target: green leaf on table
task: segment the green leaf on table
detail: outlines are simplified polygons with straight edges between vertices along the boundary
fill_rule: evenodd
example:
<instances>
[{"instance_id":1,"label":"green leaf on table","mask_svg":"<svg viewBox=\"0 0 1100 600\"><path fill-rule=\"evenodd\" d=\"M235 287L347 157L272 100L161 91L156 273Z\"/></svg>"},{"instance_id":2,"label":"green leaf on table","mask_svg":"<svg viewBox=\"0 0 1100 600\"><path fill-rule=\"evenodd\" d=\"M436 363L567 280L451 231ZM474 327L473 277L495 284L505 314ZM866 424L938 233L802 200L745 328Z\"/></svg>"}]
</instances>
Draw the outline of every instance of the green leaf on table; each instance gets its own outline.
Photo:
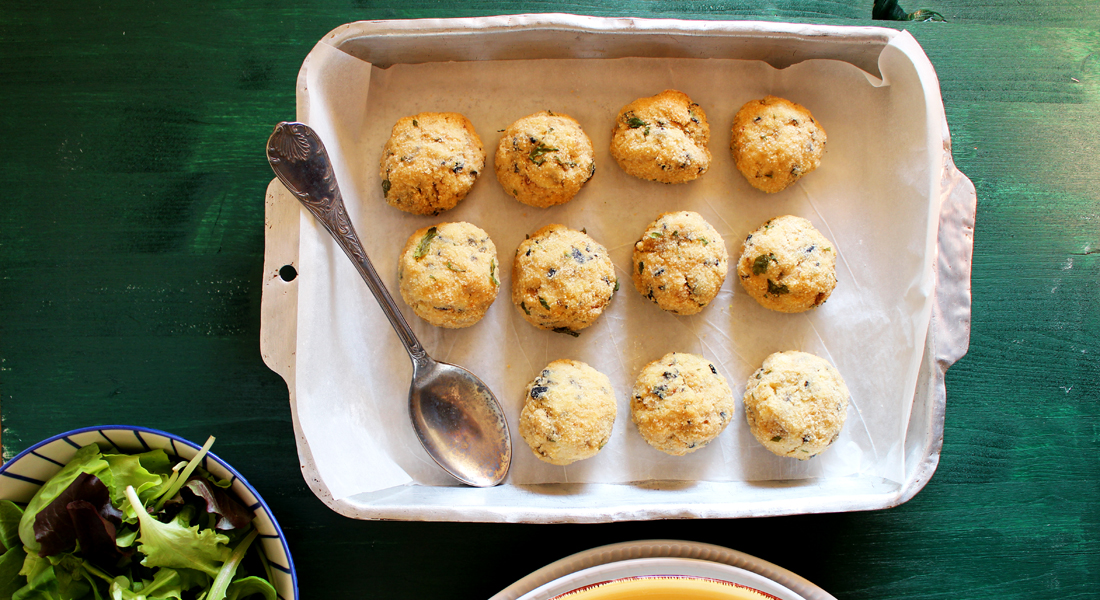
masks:
<instances>
[{"instance_id":1,"label":"green leaf on table","mask_svg":"<svg viewBox=\"0 0 1100 600\"><path fill-rule=\"evenodd\" d=\"M24 512L19 523L19 536L22 543L30 552L39 552L41 547L35 536L34 525L37 514L68 488L77 477L83 473L95 475L109 485L110 474L107 462L102 459L98 446L90 445L79 449L73 459L43 485L31 500Z\"/></svg>"},{"instance_id":2,"label":"green leaf on table","mask_svg":"<svg viewBox=\"0 0 1100 600\"><path fill-rule=\"evenodd\" d=\"M907 14L899 5L897 0L875 0L872 9L872 20L879 20L906 21L930 22L945 22L946 20L943 15L937 12L925 9L920 9Z\"/></svg>"},{"instance_id":3,"label":"green leaf on table","mask_svg":"<svg viewBox=\"0 0 1100 600\"><path fill-rule=\"evenodd\" d=\"M229 555L229 549L223 545L230 539L209 529L200 530L198 525L187 527L185 513L181 512L171 523L162 523L150 515L145 509L132 487L127 487L126 492L127 498L137 513L140 525L139 546L138 550L145 555L140 564L150 567L185 568L194 569L215 577Z\"/></svg>"}]
</instances>

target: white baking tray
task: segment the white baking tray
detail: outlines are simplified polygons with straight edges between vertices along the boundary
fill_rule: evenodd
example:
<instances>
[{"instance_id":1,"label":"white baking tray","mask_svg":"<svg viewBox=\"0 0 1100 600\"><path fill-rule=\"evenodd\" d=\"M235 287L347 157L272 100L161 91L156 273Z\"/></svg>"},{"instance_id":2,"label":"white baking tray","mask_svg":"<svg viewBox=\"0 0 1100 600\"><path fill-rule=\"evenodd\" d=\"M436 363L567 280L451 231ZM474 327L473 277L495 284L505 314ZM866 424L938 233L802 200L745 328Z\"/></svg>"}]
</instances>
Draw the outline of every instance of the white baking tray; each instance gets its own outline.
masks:
<instances>
[{"instance_id":1,"label":"white baking tray","mask_svg":"<svg viewBox=\"0 0 1100 600\"><path fill-rule=\"evenodd\" d=\"M352 518L508 522L598 522L668 518L722 518L879 509L897 505L914 496L930 478L938 462L943 430L945 370L966 352L969 336L972 235L976 198L972 184L952 164L948 131L934 69L909 34L881 28L852 28L766 23L593 18L568 15L520 15L466 19L365 22L343 25L322 39L303 65L298 80L298 120L309 120L311 62L334 48L377 67L426 63L551 59L619 60L634 57L689 59L730 59L762 61L778 70L813 59L838 60L860 68L871 79L880 78L879 60L888 46L894 58L903 57L921 83L924 112L913 117L927 120L932 131L928 150L938 156L940 168L927 184L932 238L927 250L929 281L934 288L921 355L905 420L904 473L896 479L866 475L733 481L651 479L621 483L515 483L511 480L496 488L476 489L431 482L360 491L332 485L349 463L346 456L334 456L329 432L303 422L297 382L299 317L322 307L299 305L299 277L286 282L284 266L300 267L301 227L312 227L294 198L276 180L269 186L266 203L265 275L262 310L261 347L265 362L288 382L297 445L305 478L317 496L336 511ZM514 436L515 452L526 452L521 438ZM401 407L404 396L384 400ZM721 143L712 141L712 152L722 152ZM492 139L485 140L491 161ZM345 260L337 250L334 260Z\"/></svg>"}]
</instances>

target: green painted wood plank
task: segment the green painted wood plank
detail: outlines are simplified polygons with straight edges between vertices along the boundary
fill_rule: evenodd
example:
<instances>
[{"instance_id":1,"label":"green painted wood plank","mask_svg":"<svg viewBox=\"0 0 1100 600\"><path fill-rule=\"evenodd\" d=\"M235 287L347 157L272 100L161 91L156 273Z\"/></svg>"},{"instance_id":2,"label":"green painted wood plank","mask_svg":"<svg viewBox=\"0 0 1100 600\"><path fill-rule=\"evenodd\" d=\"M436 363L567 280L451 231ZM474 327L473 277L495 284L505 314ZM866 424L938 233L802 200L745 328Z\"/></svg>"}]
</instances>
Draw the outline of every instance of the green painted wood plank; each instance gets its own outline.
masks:
<instances>
[{"instance_id":1,"label":"green painted wood plank","mask_svg":"<svg viewBox=\"0 0 1100 600\"><path fill-rule=\"evenodd\" d=\"M19 149L0 164L0 175L9 185L0 206L0 405L6 456L57 431L110 420L164 428L197 440L217 434L217 450L257 485L287 529L306 595L483 598L553 559L597 545L647 537L691 539L733 547L790 568L842 598L1092 598L1100 584L1100 462L1100 391L1097 386L1100 208L1095 162L1100 84L1097 5L1079 2L902 2L907 9L936 9L950 19L944 24L872 23L869 2L468 3L459 7L419 0L396 7L377 2L299 3L290 8L237 0L212 9L162 2L7 6L0 27L0 96L6 100L0 124ZM308 491L298 469L285 385L259 358L259 286L263 247L263 191L271 177L261 149L272 124L294 115L293 83L302 59L317 39L341 23L358 19L506 14L540 10L675 18L784 20L905 28L923 44L940 77L957 163L977 184L979 205L974 254L974 315L970 353L948 374L947 428L940 466L926 489L904 506L880 512L731 521L677 521L579 526L548 526L353 522L331 513Z\"/></svg>"}]
</instances>

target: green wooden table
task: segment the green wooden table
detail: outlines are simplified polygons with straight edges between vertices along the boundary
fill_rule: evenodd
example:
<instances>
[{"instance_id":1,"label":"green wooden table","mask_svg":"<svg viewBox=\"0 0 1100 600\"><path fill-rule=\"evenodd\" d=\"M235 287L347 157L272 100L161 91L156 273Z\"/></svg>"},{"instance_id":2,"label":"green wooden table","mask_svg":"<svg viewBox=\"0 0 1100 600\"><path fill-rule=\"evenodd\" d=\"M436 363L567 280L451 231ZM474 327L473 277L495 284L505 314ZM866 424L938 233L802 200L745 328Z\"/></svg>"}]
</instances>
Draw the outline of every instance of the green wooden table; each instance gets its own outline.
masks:
<instances>
[{"instance_id":1,"label":"green wooden table","mask_svg":"<svg viewBox=\"0 0 1100 600\"><path fill-rule=\"evenodd\" d=\"M301 2L293 8L242 0L205 8L188 3L122 0L114 2L7 3L0 17L0 94L7 151L0 172L5 189L0 207L0 409L4 458L51 434L82 426L114 422L162 428L195 440L218 435L217 451L257 486L287 531L304 597L485 598L545 563L594 546L633 539L672 538L719 544L777 563L811 580L839 598L1091 598L1100 596L1100 326L1100 169L1100 5L1085 0L991 0L981 3L935 0L909 6L942 12L947 23L872 23L870 1L520 3L486 0L457 3L411 0L397 8L372 0L337 3ZM948 372L946 434L938 470L924 490L905 505L885 511L759 519L540 526L352 521L329 511L305 486L295 451L286 386L260 359L259 338L265 187L272 177L262 147L274 123L294 117L294 81L302 60L320 36L353 20L468 16L547 11L609 16L767 20L904 27L922 44L939 74L958 167L975 182L979 198L973 262L973 326L969 353Z\"/></svg>"}]
</instances>

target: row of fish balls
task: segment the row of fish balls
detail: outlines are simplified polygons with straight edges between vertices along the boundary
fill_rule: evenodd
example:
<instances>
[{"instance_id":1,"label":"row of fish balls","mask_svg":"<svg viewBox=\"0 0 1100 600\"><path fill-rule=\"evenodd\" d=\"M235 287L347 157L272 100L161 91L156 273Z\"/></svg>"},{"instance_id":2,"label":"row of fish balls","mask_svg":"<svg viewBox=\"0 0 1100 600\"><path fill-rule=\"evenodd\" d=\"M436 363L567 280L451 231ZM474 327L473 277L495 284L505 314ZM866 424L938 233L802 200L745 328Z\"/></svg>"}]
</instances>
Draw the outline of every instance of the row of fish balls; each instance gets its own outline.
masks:
<instances>
[{"instance_id":1,"label":"row of fish balls","mask_svg":"<svg viewBox=\"0 0 1100 600\"><path fill-rule=\"evenodd\" d=\"M483 145L470 120L458 113L425 113L401 118L394 126L381 154L380 169L383 194L389 205L419 215L436 215L457 205L469 192L486 164ZM710 130L704 110L681 91L667 90L651 97L639 98L619 110L612 132L610 152L624 172L639 178L668 184L687 183L707 172L712 158L709 149ZM495 156L495 173L505 191L522 203L538 208L567 203L593 177L596 167L592 142L574 118L547 110L520 118L502 132ZM737 167L753 187L766 192L778 192L819 166L827 135L806 108L782 98L769 96L746 103L734 117L730 147Z\"/></svg>"},{"instance_id":2,"label":"row of fish balls","mask_svg":"<svg viewBox=\"0 0 1100 600\"><path fill-rule=\"evenodd\" d=\"M539 328L574 334L596 322L620 285L606 248L585 233L554 223L531 234L517 248L512 271L512 301L527 321ZM496 249L487 232L469 223L443 223L415 231L408 239L400 257L398 272L401 296L417 315L433 325L450 328L468 327L479 321L494 301L500 286ZM666 311L683 316L697 313L717 296L728 271L728 255L723 237L696 212L684 211L662 214L645 229L633 250L631 277L637 291ZM830 242L805 219L787 215L770 220L746 237L736 269L743 288L763 306L782 312L802 312L820 305L829 297L836 285L835 264L837 254Z\"/></svg>"},{"instance_id":3,"label":"row of fish balls","mask_svg":"<svg viewBox=\"0 0 1100 600\"><path fill-rule=\"evenodd\" d=\"M846 418L849 393L840 374L826 360L809 353L790 351L771 354L748 379L742 402L749 429L760 444L776 455L806 460L825 450L837 439ZM645 366L637 376L630 401L631 419L640 435L652 447L672 456L680 456L702 449L724 431L734 416L735 402L730 387L711 362L695 354L673 352ZM608 377L582 361L556 360L547 365L527 387L525 403L520 416L520 433L538 459L562 466L594 456L609 442L617 412L616 399Z\"/></svg>"}]
</instances>

